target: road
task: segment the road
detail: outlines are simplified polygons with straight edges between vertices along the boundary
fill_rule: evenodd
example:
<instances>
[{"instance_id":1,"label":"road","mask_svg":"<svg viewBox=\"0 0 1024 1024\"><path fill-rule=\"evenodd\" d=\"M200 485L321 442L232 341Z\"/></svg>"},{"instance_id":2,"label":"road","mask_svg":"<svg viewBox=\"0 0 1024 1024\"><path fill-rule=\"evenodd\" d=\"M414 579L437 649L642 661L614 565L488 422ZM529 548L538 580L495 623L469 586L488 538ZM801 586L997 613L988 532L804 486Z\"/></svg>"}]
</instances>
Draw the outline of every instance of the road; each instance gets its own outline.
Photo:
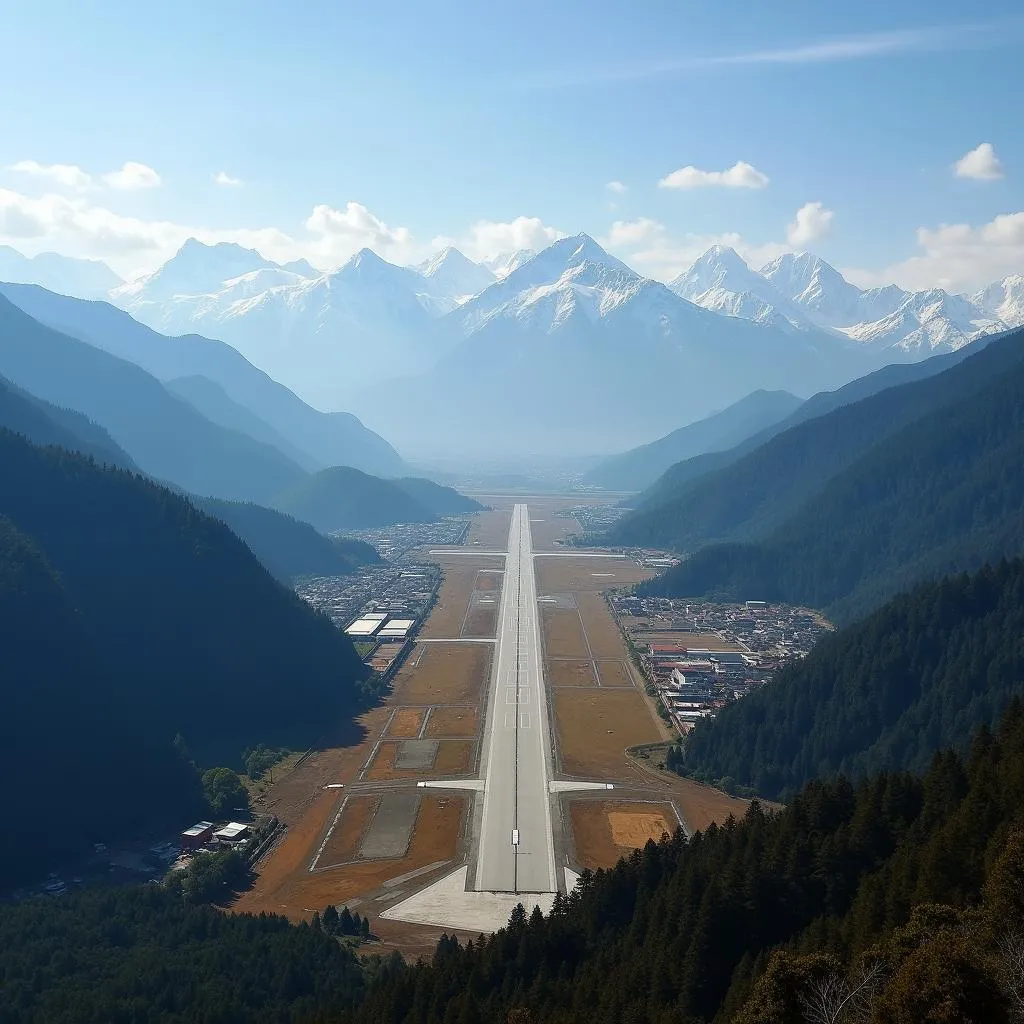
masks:
<instances>
[{"instance_id":1,"label":"road","mask_svg":"<svg viewBox=\"0 0 1024 1024\"><path fill-rule=\"evenodd\" d=\"M477 891L524 893L549 893L557 891L549 786L550 773L550 734L543 679L534 561L528 509L525 504L516 504L512 515L497 630L497 651L493 661L483 753L484 781L483 804L474 886Z\"/></svg>"}]
</instances>

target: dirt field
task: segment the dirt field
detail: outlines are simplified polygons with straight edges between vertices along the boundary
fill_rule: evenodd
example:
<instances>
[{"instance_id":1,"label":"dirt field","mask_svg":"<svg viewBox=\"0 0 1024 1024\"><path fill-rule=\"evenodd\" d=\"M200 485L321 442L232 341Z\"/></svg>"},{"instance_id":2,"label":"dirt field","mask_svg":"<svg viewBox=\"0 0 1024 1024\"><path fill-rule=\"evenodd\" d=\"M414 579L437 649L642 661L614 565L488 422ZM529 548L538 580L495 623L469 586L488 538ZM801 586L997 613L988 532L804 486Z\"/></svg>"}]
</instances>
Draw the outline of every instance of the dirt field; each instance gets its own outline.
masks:
<instances>
[{"instance_id":1,"label":"dirt field","mask_svg":"<svg viewBox=\"0 0 1024 1024\"><path fill-rule=\"evenodd\" d=\"M423 644L418 646L397 674L393 690L393 700L402 705L463 704L479 701L484 683L488 676L493 644Z\"/></svg>"},{"instance_id":2,"label":"dirt field","mask_svg":"<svg viewBox=\"0 0 1024 1024\"><path fill-rule=\"evenodd\" d=\"M323 869L356 859L362 837L378 806L379 797L375 795L353 795L346 799L344 808L325 847L318 863L318 868Z\"/></svg>"},{"instance_id":3,"label":"dirt field","mask_svg":"<svg viewBox=\"0 0 1024 1024\"><path fill-rule=\"evenodd\" d=\"M579 593L576 598L592 654L597 659L617 660L627 656L623 640L614 619L601 595L596 593Z\"/></svg>"},{"instance_id":4,"label":"dirt field","mask_svg":"<svg viewBox=\"0 0 1024 1024\"><path fill-rule=\"evenodd\" d=\"M457 853L465 802L461 796L423 796L415 829L407 854L401 859L356 863L310 873L304 869L291 872L285 877L270 877L263 871L250 892L243 893L233 908L239 911L281 913L293 920L309 919L313 910L322 910L328 903L343 904L360 894L374 890L387 880L436 862L454 859ZM371 905L361 908L364 913L373 909Z\"/></svg>"},{"instance_id":5,"label":"dirt field","mask_svg":"<svg viewBox=\"0 0 1024 1024\"><path fill-rule=\"evenodd\" d=\"M626 663L619 661L603 661L598 663L598 669L601 685L607 687L635 686Z\"/></svg>"},{"instance_id":6,"label":"dirt field","mask_svg":"<svg viewBox=\"0 0 1024 1024\"><path fill-rule=\"evenodd\" d=\"M591 690L560 689L554 693L555 716L562 770L567 774L586 778L615 779L632 776L625 750L637 744L660 742L662 735L640 691L595 689Z\"/></svg>"},{"instance_id":7,"label":"dirt field","mask_svg":"<svg viewBox=\"0 0 1024 1024\"><path fill-rule=\"evenodd\" d=\"M620 858L645 845L649 838L658 841L663 833L672 833L678 824L676 816L669 804L619 801L575 800L569 806L577 861L581 866L593 869L613 867Z\"/></svg>"},{"instance_id":8,"label":"dirt field","mask_svg":"<svg viewBox=\"0 0 1024 1024\"><path fill-rule=\"evenodd\" d=\"M474 564L466 565L466 561L475 562L475 559L463 559L457 563L453 557L445 564L443 556L438 559L442 563L444 576L435 605L427 621L420 631L420 635L426 637L454 638L459 636L474 587L479 565Z\"/></svg>"},{"instance_id":9,"label":"dirt field","mask_svg":"<svg viewBox=\"0 0 1024 1024\"><path fill-rule=\"evenodd\" d=\"M688 826L694 830L703 830L713 823L723 823L730 814L739 819L745 815L749 800L732 797L720 791L687 779L679 778L666 783L667 788L672 794Z\"/></svg>"},{"instance_id":10,"label":"dirt field","mask_svg":"<svg viewBox=\"0 0 1024 1024\"><path fill-rule=\"evenodd\" d=\"M398 742L383 742L380 747L366 775L367 781L384 781L425 778L453 774L461 774L467 772L471 766L473 743L465 740L440 740L435 760L431 766L424 768L396 768L396 759L398 752Z\"/></svg>"},{"instance_id":11,"label":"dirt field","mask_svg":"<svg viewBox=\"0 0 1024 1024\"><path fill-rule=\"evenodd\" d=\"M597 685L591 663L587 661L555 661L549 660L547 664L551 685L555 687L567 686L580 687L589 687Z\"/></svg>"},{"instance_id":12,"label":"dirt field","mask_svg":"<svg viewBox=\"0 0 1024 1024\"><path fill-rule=\"evenodd\" d=\"M503 582L504 575L503 572L486 571L478 571L474 583L474 588L479 592L485 592L492 593L496 596L500 592Z\"/></svg>"},{"instance_id":13,"label":"dirt field","mask_svg":"<svg viewBox=\"0 0 1024 1024\"><path fill-rule=\"evenodd\" d=\"M436 738L472 738L476 736L478 728L478 711L476 707L437 707L431 712L425 732L425 737Z\"/></svg>"},{"instance_id":14,"label":"dirt field","mask_svg":"<svg viewBox=\"0 0 1024 1024\"><path fill-rule=\"evenodd\" d=\"M388 729L387 736L399 738L410 738L418 735L423 720L424 710L420 708L400 708L396 712Z\"/></svg>"},{"instance_id":15,"label":"dirt field","mask_svg":"<svg viewBox=\"0 0 1024 1024\"><path fill-rule=\"evenodd\" d=\"M492 496L475 496L480 502L493 507L494 511L480 513L474 519L467 536L466 547L479 547L484 550L504 550L507 542L511 519L512 502L505 503L499 498Z\"/></svg>"},{"instance_id":16,"label":"dirt field","mask_svg":"<svg viewBox=\"0 0 1024 1024\"><path fill-rule=\"evenodd\" d=\"M476 605L469 611L462 629L461 635L465 637L495 637L495 631L497 603L485 605Z\"/></svg>"},{"instance_id":17,"label":"dirt field","mask_svg":"<svg viewBox=\"0 0 1024 1024\"><path fill-rule=\"evenodd\" d=\"M544 639L544 650L546 658L569 658L581 660L589 660L589 654L579 613L576 609L569 610L544 606L542 610L542 620Z\"/></svg>"},{"instance_id":18,"label":"dirt field","mask_svg":"<svg viewBox=\"0 0 1024 1024\"><path fill-rule=\"evenodd\" d=\"M598 591L612 587L617 587L647 579L655 575L654 571L637 566L631 559L551 557L537 559L537 584L539 593L565 593L571 591Z\"/></svg>"}]
</instances>

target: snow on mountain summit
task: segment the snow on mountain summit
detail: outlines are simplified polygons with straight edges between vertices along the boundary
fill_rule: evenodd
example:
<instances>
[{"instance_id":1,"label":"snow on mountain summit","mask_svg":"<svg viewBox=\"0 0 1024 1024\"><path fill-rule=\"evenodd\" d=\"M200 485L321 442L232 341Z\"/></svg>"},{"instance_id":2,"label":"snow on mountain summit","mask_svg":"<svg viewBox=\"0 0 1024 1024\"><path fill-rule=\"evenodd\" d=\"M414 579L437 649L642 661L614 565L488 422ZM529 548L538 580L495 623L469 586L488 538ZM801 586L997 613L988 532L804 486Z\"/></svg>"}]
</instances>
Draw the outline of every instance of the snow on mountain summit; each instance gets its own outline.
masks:
<instances>
[{"instance_id":1,"label":"snow on mountain summit","mask_svg":"<svg viewBox=\"0 0 1024 1024\"><path fill-rule=\"evenodd\" d=\"M449 246L434 255L415 268L419 274L430 282L435 293L448 297L456 304L461 304L482 291L497 279L495 274L485 266L471 261L456 248Z\"/></svg>"}]
</instances>

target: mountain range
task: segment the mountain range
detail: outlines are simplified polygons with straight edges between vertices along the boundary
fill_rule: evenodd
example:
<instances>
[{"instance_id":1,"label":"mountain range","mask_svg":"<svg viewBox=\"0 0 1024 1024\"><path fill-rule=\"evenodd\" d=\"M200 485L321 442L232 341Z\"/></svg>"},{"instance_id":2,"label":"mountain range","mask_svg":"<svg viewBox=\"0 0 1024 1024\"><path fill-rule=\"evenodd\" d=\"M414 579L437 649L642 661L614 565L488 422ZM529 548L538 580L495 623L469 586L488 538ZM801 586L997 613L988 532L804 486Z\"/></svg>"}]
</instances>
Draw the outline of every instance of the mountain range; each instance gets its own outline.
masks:
<instances>
[{"instance_id":1,"label":"mountain range","mask_svg":"<svg viewBox=\"0 0 1024 1024\"><path fill-rule=\"evenodd\" d=\"M169 338L142 324L107 302L87 302L29 285L0 285L0 294L36 321L140 367L221 426L243 431L280 449L285 456L312 470L334 465L349 465L375 475L398 476L407 468L393 447L348 412L322 413L243 358L231 345L194 335Z\"/></svg>"},{"instance_id":2,"label":"mountain range","mask_svg":"<svg viewBox=\"0 0 1024 1024\"><path fill-rule=\"evenodd\" d=\"M103 261L95 260L77 259L50 252L41 253L33 257L27 257L9 246L0 245L0 282L35 284L59 293L86 299L107 298L110 292L125 283Z\"/></svg>"},{"instance_id":3,"label":"mountain range","mask_svg":"<svg viewBox=\"0 0 1024 1024\"><path fill-rule=\"evenodd\" d=\"M733 249L715 245L666 287L639 275L584 234L558 240L542 251L520 250L478 264L450 245L416 267L397 267L364 248L334 272L323 273L304 260L280 265L232 242L209 246L192 238L155 273L109 290L112 301L158 332L177 336L199 332L227 343L276 381L321 409L350 408L409 453L521 451L590 454L643 443L699 419L761 387L804 395L840 385L882 365L957 350L978 337L1024 323L1024 277L1012 276L965 297L934 289L911 293L894 285L861 290L813 253L787 253L755 272ZM616 424L593 422L592 410L649 386L650 379L698 383L682 391L683 401L647 402ZM217 401L219 422L234 423L238 415L208 389L200 396L194 382L181 384L210 416ZM487 384L502 379L514 384L515 402L495 401ZM217 381L232 400L251 407L222 380L191 366L172 376L206 376ZM308 449L272 422L272 427L299 451ZM434 399L441 387L456 400L439 405ZM321 468L341 461L319 459ZM373 474L381 467L356 465Z\"/></svg>"},{"instance_id":4,"label":"mountain range","mask_svg":"<svg viewBox=\"0 0 1024 1024\"><path fill-rule=\"evenodd\" d=\"M820 258L805 252L784 254L754 272L734 249L721 245L712 247L668 286L677 294L708 309L795 331L819 328L836 332L882 355L889 361L915 359L939 352L956 350L981 335L1024 324L1024 278L1009 277L970 296L953 295L937 288L912 293L893 285L863 290L846 281L838 271Z\"/></svg>"}]
</instances>

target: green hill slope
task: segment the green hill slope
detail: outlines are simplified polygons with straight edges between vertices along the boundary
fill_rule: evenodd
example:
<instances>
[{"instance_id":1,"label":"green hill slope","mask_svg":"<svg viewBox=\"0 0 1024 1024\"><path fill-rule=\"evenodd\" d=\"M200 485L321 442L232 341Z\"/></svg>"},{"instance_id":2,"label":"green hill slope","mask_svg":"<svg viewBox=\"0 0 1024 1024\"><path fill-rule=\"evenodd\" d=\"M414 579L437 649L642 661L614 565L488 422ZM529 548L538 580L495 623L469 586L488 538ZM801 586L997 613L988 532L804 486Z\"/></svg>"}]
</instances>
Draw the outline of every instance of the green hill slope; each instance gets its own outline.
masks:
<instances>
[{"instance_id":1,"label":"green hill slope","mask_svg":"<svg viewBox=\"0 0 1024 1024\"><path fill-rule=\"evenodd\" d=\"M73 298L31 285L0 284L0 294L38 321L139 366L162 382L197 376L216 382L233 402L244 407L315 462L315 468L331 465L350 465L372 474L391 476L404 472L403 460L387 441L363 425L354 415L344 412L323 413L305 404L295 394L247 361L239 352L226 343L192 335L168 337L150 329L110 303ZM224 409L225 415L237 415L237 410ZM221 422L216 414L208 418Z\"/></svg>"},{"instance_id":2,"label":"green hill slope","mask_svg":"<svg viewBox=\"0 0 1024 1024\"><path fill-rule=\"evenodd\" d=\"M1024 553L1024 458L1024 446L1024 361L999 371L993 382L937 410L890 436L834 478L799 511L760 542L706 546L667 573L643 585L645 592L695 596L704 594L786 601L825 609L838 621L849 622L914 583L955 571L970 570L1002 556ZM999 342L952 372L967 371L976 360L1002 355ZM1024 359L1024 345L1008 350Z\"/></svg>"},{"instance_id":3,"label":"green hill slope","mask_svg":"<svg viewBox=\"0 0 1024 1024\"><path fill-rule=\"evenodd\" d=\"M734 447L724 451L711 451L676 463L631 503L635 506L652 507L679 499L687 493L694 481L732 465L748 454L760 448L773 438L797 426L895 387L928 379L960 363L966 358L977 353L995 338L983 338L955 352L932 357L921 362L892 364L831 391L818 392L803 403L791 415L752 435Z\"/></svg>"},{"instance_id":4,"label":"green hill slope","mask_svg":"<svg viewBox=\"0 0 1024 1024\"><path fill-rule=\"evenodd\" d=\"M145 472L196 493L238 500L263 501L306 476L305 471L273 447L212 423L186 402L168 393L160 382L135 365L40 324L0 296L0 373L32 394L57 405L75 409L101 425Z\"/></svg>"},{"instance_id":5,"label":"green hill slope","mask_svg":"<svg viewBox=\"0 0 1024 1024\"><path fill-rule=\"evenodd\" d=\"M349 467L331 467L310 476L277 496L272 504L281 511L307 522L323 532L331 532L346 529L369 529L401 523L419 523L433 521L437 517L395 482L382 480Z\"/></svg>"},{"instance_id":6,"label":"green hill slope","mask_svg":"<svg viewBox=\"0 0 1024 1024\"><path fill-rule=\"evenodd\" d=\"M679 495L659 504L648 503L623 519L609 535L613 543L670 548L685 552L714 541L745 540L764 536L791 516L803 503L820 493L826 484L869 451L917 420L974 394L1024 362L1024 331L1017 331L991 343L938 375L882 391L786 430L730 466L695 480Z\"/></svg>"},{"instance_id":7,"label":"green hill slope","mask_svg":"<svg viewBox=\"0 0 1024 1024\"><path fill-rule=\"evenodd\" d=\"M480 503L460 493L453 488L439 484L429 479L416 477L403 477L392 481L413 499L434 515L440 517L480 511L483 507Z\"/></svg>"},{"instance_id":8,"label":"green hill slope","mask_svg":"<svg viewBox=\"0 0 1024 1024\"><path fill-rule=\"evenodd\" d=\"M723 710L713 722L699 724L686 743L684 770L702 779L730 778L768 797L786 799L811 779L841 772L855 778L878 770L925 769L936 748L961 747L980 724L993 725L1011 696L1024 694L1024 562L1017 561L920 587L890 602L866 619L822 641L806 659L781 672L773 683Z\"/></svg>"},{"instance_id":9,"label":"green hill slope","mask_svg":"<svg viewBox=\"0 0 1024 1024\"><path fill-rule=\"evenodd\" d=\"M38 445L54 445L77 451L100 462L126 469L137 469L132 460L113 440L107 432L85 416L73 410L60 408L35 397L0 376L0 426L23 435Z\"/></svg>"},{"instance_id":10,"label":"green hill slope","mask_svg":"<svg viewBox=\"0 0 1024 1024\"><path fill-rule=\"evenodd\" d=\"M584 475L584 482L611 490L638 491L647 488L676 463L707 453L728 450L788 417L802 404L802 400L784 391L758 390L721 411L683 427L653 442L607 458Z\"/></svg>"},{"instance_id":11,"label":"green hill slope","mask_svg":"<svg viewBox=\"0 0 1024 1024\"><path fill-rule=\"evenodd\" d=\"M168 752L174 735L181 733L202 763L235 763L243 748L257 743L302 748L321 740L335 742L358 735L353 719L369 700L362 681L366 672L349 640L273 578L226 525L197 511L185 499L134 474L101 466L56 448L38 449L12 433L0 430L0 513L17 533L6 549L3 573L17 581L31 568L33 580L46 582L44 570L24 556L23 537L60 581L58 591L33 582L40 596L22 616L5 616L5 700L18 696L22 714L5 716L17 742L3 751L12 772L26 750L48 753L66 778L87 781L94 760L108 758L122 766L137 742ZM182 795L173 787L155 792L147 803L110 809L118 791L98 787L87 802L99 820L134 821L138 815L159 816ZM44 819L32 833L42 849L59 833L69 842L97 841L67 828L53 812L52 791L22 774L20 783ZM76 757L89 733L66 754L54 721L91 723L97 714L103 723L85 758ZM96 712L76 720L76 709L84 698ZM8 584L9 599L17 608L22 584ZM95 665L76 653L86 641L95 654ZM65 649L69 663L48 664Z\"/></svg>"},{"instance_id":12,"label":"green hill slope","mask_svg":"<svg viewBox=\"0 0 1024 1024\"><path fill-rule=\"evenodd\" d=\"M299 576L331 576L350 575L361 566L381 562L380 556L372 545L349 538L328 538L308 524L278 511L253 504L230 502L214 499L192 498L192 503L207 514L223 521L244 541L256 557L280 580L288 582Z\"/></svg>"}]
</instances>

